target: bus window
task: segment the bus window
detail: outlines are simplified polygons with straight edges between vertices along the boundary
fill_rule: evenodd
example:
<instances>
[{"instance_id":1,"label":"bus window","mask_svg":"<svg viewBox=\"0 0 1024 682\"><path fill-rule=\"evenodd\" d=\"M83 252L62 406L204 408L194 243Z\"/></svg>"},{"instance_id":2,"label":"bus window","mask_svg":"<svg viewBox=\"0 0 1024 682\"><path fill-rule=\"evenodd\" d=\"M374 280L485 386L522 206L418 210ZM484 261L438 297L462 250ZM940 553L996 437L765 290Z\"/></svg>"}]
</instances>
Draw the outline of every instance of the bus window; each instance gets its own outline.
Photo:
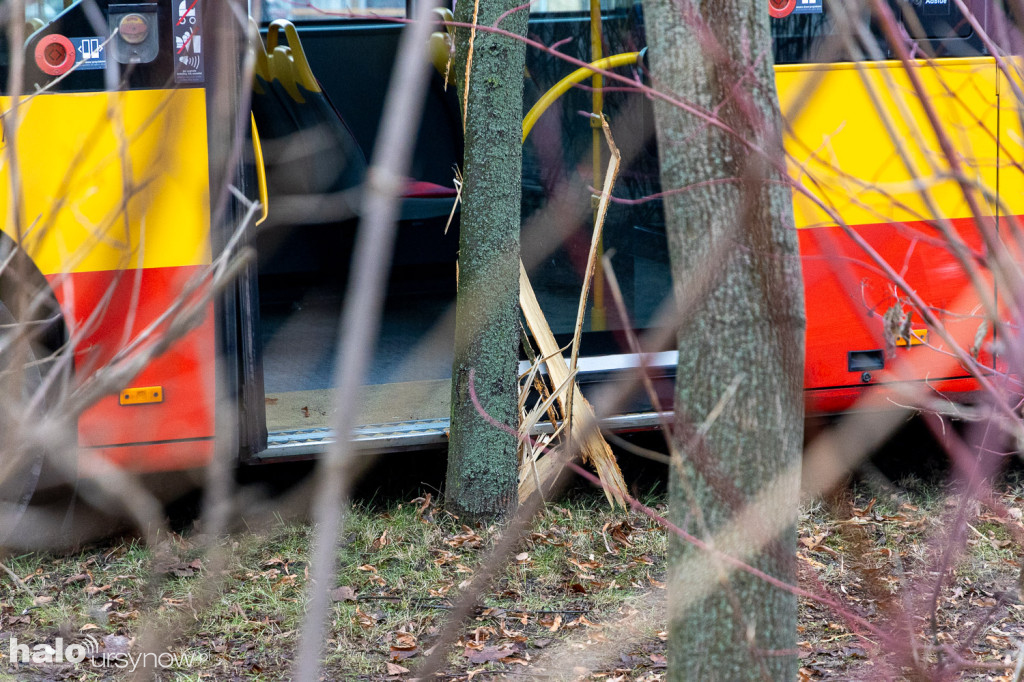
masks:
<instances>
[{"instance_id":1,"label":"bus window","mask_svg":"<svg viewBox=\"0 0 1024 682\"><path fill-rule=\"evenodd\" d=\"M34 0L25 3L25 16L27 21L39 20L44 24L53 20L66 6L63 0Z\"/></svg>"},{"instance_id":2,"label":"bus window","mask_svg":"<svg viewBox=\"0 0 1024 682\"><path fill-rule=\"evenodd\" d=\"M772 17L771 26L774 48L775 64L812 63L843 61L840 57L838 41L830 41L835 45L830 49L834 54L830 57L826 52L825 46L830 42L826 38L839 36L835 19L824 11L813 13L792 13L784 17Z\"/></svg>"},{"instance_id":3,"label":"bus window","mask_svg":"<svg viewBox=\"0 0 1024 682\"><path fill-rule=\"evenodd\" d=\"M867 7L862 8L860 16L844 17L827 6L818 5L814 11L800 11L804 0L799 0L788 13L773 11L771 26L776 64L842 62L879 56L884 59L893 58L895 53L885 40L880 28L872 18ZM983 46L974 34L970 24L952 0L890 0L890 4L900 25L901 33L909 44L908 52L914 57L958 57L984 54ZM865 46L860 38L865 32L854 30L853 21L866 22L873 43ZM857 53L850 55L849 45L855 45Z\"/></svg>"},{"instance_id":4,"label":"bus window","mask_svg":"<svg viewBox=\"0 0 1024 682\"><path fill-rule=\"evenodd\" d=\"M973 32L971 26L953 0L899 0L900 17L903 25L911 37L918 40L943 39L969 39Z\"/></svg>"},{"instance_id":5,"label":"bus window","mask_svg":"<svg viewBox=\"0 0 1024 682\"><path fill-rule=\"evenodd\" d=\"M296 2L292 0L263 0L261 7L261 19L265 22L281 19L296 21L323 21L350 18L372 18L376 17L395 18L404 18L406 14L406 0L314 0L310 2Z\"/></svg>"},{"instance_id":6,"label":"bus window","mask_svg":"<svg viewBox=\"0 0 1024 682\"><path fill-rule=\"evenodd\" d=\"M590 0L537 0L530 5L531 14L538 13L575 13L588 12L590 8ZM635 3L634 0L601 0L601 11L626 10L631 9Z\"/></svg>"}]
</instances>

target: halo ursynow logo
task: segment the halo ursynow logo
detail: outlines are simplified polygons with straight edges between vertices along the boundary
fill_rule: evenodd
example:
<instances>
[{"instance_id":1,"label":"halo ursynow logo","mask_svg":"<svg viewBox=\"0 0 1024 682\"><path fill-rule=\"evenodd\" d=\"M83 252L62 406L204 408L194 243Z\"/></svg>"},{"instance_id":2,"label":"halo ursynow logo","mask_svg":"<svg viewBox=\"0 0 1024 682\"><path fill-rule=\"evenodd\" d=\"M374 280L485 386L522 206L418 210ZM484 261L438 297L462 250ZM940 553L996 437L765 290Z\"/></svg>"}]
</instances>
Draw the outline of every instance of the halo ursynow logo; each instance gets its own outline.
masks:
<instances>
[{"instance_id":1,"label":"halo ursynow logo","mask_svg":"<svg viewBox=\"0 0 1024 682\"><path fill-rule=\"evenodd\" d=\"M19 642L16 636L12 636L9 641L9 663L14 666L25 665L80 664L87 660L92 667L104 667L109 666L133 671L139 668L190 668L205 663L206 655L199 653L173 654L169 652L141 652L133 653L119 646L111 648L101 641L91 635L87 635L81 640L66 646L63 637L56 637L52 646L46 643L31 645Z\"/></svg>"},{"instance_id":2,"label":"halo ursynow logo","mask_svg":"<svg viewBox=\"0 0 1024 682\"><path fill-rule=\"evenodd\" d=\"M10 663L14 664L23 663L54 663L58 664L65 663L77 664L98 653L100 649L100 642L93 636L87 635L82 642L75 643L65 646L63 638L58 636L55 640L53 646L44 643L31 646L19 642L16 636L11 637L10 641L9 656Z\"/></svg>"}]
</instances>

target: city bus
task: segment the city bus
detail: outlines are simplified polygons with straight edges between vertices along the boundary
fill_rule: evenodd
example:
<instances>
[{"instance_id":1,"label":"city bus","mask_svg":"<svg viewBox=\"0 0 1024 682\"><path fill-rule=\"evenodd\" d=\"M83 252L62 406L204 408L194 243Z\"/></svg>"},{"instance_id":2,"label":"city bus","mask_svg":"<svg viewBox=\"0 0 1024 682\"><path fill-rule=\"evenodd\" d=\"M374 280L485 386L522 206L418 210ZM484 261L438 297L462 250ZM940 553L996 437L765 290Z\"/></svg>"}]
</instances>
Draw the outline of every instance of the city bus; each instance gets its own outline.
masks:
<instances>
[{"instance_id":1,"label":"city bus","mask_svg":"<svg viewBox=\"0 0 1024 682\"><path fill-rule=\"evenodd\" d=\"M338 323L359 215L358 190L372 151L408 3L403 0L265 2L259 42L207 0L165 0L126 4L100 1L28 3L24 31L8 31L3 47L4 126L3 197L6 219L0 241L0 316L8 351L20 345L30 354L20 379L55 391L74 419L74 446L134 471L166 471L200 467L210 461L218 436L228 436L241 462L267 462L315 456L331 443L331 388ZM991 54L986 34L1004 26L999 3L972 0L970 20L953 0L891 3L909 60L906 66L876 21L848 24L820 0L766 0L770 6L774 54L804 276L807 314L806 403L809 413L832 414L851 409L868 390L884 390L896 403L907 386L925 387L934 399L969 400L979 386L971 373L994 370L993 335L997 282L985 259L991 234L1007 233L1024 197L1020 121L1014 83ZM458 229L457 180L463 140L459 100L441 72L432 74L404 196L380 337L360 402L357 447L378 452L444 446L448 423ZM604 241L626 309L616 307L605 279L598 283L587 314L577 378L585 389L645 367L660 398L639 393L603 419L608 429L624 431L656 428L670 404L676 357L671 333L640 357L630 349L629 335L658 329L672 290L661 188L651 101L629 83L651 83L642 55L605 82L603 112L624 159L604 228ZM590 236L595 157L591 121L593 92L584 82L558 98L537 120L523 148L523 257L551 328L561 342L571 338ZM581 0L539 0L530 6L529 38L585 63L593 60L589 12ZM602 55L641 53L645 46L642 6L631 0L605 0L601 5ZM524 112L578 65L528 47ZM943 142L951 144L962 167L953 174ZM256 79L243 78L247 58L255 62ZM971 356L953 352L954 338Z\"/></svg>"}]
</instances>

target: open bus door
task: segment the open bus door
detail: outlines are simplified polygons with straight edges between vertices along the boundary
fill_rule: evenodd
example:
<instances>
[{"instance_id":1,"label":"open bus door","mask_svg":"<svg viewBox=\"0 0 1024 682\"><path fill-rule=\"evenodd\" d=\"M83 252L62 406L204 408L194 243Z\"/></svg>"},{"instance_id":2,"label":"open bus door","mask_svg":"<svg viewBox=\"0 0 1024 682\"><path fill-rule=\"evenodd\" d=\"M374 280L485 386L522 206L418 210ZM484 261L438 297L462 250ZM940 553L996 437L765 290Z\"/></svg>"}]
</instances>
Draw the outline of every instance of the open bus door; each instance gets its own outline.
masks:
<instances>
[{"instance_id":1,"label":"open bus door","mask_svg":"<svg viewBox=\"0 0 1024 682\"><path fill-rule=\"evenodd\" d=\"M920 98L875 27L872 43L851 54L826 3L807 2L773 19L779 93L792 118L786 141L795 176L813 196L795 195L807 291L808 326L807 401L811 412L848 410L867 389L923 382L940 392L961 395L975 387L966 368L950 360L940 336L929 335L921 313L910 316L909 337L887 339L886 320L913 308L896 279L902 278L961 340L974 337L980 323L977 302L958 257L938 240L947 225L973 249L980 235L963 195L950 183L930 188L931 198L906 189L914 176L944 166ZM671 289L652 114L645 98L626 88L609 88L603 105L624 160L604 235L628 311L624 317L612 308L588 311L579 379L585 384L605 380L638 365L626 342L627 330L654 328ZM567 339L574 323L591 219L592 127L582 112L591 110L591 93L570 88L538 120L524 148L524 261L534 264L534 287L556 335ZM355 437L366 447L389 449L445 443L450 357L435 348L451 342L444 311L453 298L451 271L432 278L396 254L392 282L409 272L412 286L389 293L380 347L362 402L366 411ZM324 235L307 240L281 237L291 248L284 263L261 253L269 431L267 459L317 452L332 435L328 430L330 348L318 358L298 357L295 341L314 331L323 294L307 295L317 284L274 308L284 276L323 276L322 262L347 248L321 248L339 238L336 224ZM902 27L927 32L909 45L942 125L956 131L956 147L980 182L995 187L997 69L953 3L932 3L919 14L909 3L894 3ZM298 29L287 43L316 77L305 79L333 103L326 118L339 117L330 146L371 149L400 25L331 11L326 4L317 11L293 10ZM461 156L458 104L437 82L432 86L414 160L417 176L447 186ZM584 2L540 2L531 7L531 36L583 61L591 57L590 26ZM643 17L638 2L603 2L604 54L628 54L644 47ZM539 51L528 51L526 100L528 108L575 68ZM420 263L449 264L441 222L400 231L399 247L413 243ZM617 424L624 428L649 428L659 424L652 405L641 399L624 408ZM657 347L645 363L665 390L674 376L675 357L670 347ZM888 276L850 235L858 234L899 277ZM280 28L268 28L267 56L281 49ZM419 341L432 335L442 340L414 363ZM990 197L982 202L982 221L995 215ZM809 100L802 89L813 80L819 87ZM988 21L985 2L976 2L979 20ZM909 168L900 161L900 144L910 156ZM261 234L257 245L269 245L270 232ZM886 124L895 121L896 142ZM659 396L670 405L670 389Z\"/></svg>"}]
</instances>

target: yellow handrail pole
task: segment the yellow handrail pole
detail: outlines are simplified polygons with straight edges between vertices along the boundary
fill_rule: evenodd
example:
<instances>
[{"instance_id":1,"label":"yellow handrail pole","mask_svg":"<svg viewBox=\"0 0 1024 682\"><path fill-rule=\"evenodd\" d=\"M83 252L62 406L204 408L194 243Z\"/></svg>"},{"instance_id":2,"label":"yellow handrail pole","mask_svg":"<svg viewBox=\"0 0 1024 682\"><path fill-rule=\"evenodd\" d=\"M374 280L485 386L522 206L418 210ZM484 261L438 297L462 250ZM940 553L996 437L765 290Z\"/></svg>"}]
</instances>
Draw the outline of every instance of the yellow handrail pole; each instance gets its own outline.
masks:
<instances>
[{"instance_id":1,"label":"yellow handrail pole","mask_svg":"<svg viewBox=\"0 0 1024 682\"><path fill-rule=\"evenodd\" d=\"M595 72L592 78L592 115L590 122L592 129L592 150L593 186L597 188L602 186L602 129L601 125L603 110L603 75ZM591 330L606 330L607 324L604 303L604 280L602 267L596 267L593 282L593 305L591 317ZM600 0L590 0L590 17L591 61L595 62L603 58L601 5ZM598 260L603 254L603 234L598 244ZM597 202L592 201L594 225L596 229Z\"/></svg>"},{"instance_id":2,"label":"yellow handrail pole","mask_svg":"<svg viewBox=\"0 0 1024 682\"><path fill-rule=\"evenodd\" d=\"M639 52L629 52L603 58L592 63L586 67L582 67L563 78L553 86L537 101L524 118L522 139L524 143L541 115L562 95L575 85L592 76L595 69L608 70L613 68L635 64L639 56Z\"/></svg>"},{"instance_id":3,"label":"yellow handrail pole","mask_svg":"<svg viewBox=\"0 0 1024 682\"><path fill-rule=\"evenodd\" d=\"M592 76L597 76L595 69L605 70L617 67L635 64L639 57L640 52L629 52L598 59L586 67L581 67L562 79L548 90L531 108L524 119L522 137L524 143L541 115L563 94L575 85ZM603 330L606 326L606 319L603 304L603 277L601 269L597 268L594 279L594 307L592 311L591 324L593 330ZM590 118L592 126L596 123L598 127L594 128L594 187L601 187L601 161L600 116ZM595 107L603 107L603 94L595 88Z\"/></svg>"}]
</instances>

